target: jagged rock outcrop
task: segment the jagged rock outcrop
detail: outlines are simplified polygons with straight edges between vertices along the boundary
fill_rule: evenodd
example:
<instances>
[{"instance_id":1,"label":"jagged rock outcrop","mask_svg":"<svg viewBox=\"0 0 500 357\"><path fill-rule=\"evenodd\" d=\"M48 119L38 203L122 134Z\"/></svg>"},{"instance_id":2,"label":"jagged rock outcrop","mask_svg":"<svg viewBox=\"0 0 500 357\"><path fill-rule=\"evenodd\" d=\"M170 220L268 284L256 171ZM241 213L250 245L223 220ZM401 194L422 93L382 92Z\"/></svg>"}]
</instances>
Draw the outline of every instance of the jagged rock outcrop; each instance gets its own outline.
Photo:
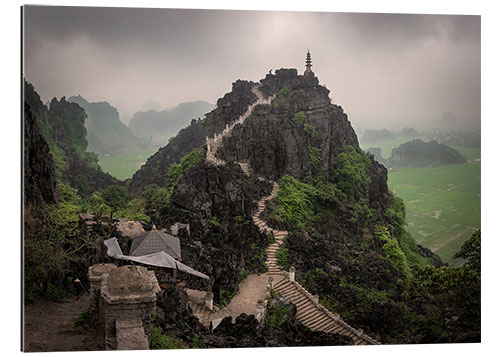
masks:
<instances>
[{"instance_id":1,"label":"jagged rock outcrop","mask_svg":"<svg viewBox=\"0 0 500 357\"><path fill-rule=\"evenodd\" d=\"M225 161L248 161L255 172L267 178L276 180L288 172L299 179L304 179L315 170L322 170L327 180L330 176L329 167L345 145L358 146L356 135L341 107L330 103L329 90L318 84L317 78L310 76L299 76L295 69L282 69L276 71L275 75L269 75L261 81L260 90L266 98L276 93L276 97L271 105L258 105L251 116L243 124L235 127L231 136L224 138L222 146L216 154ZM256 99L250 88L256 83L241 81L233 83L233 90L218 101L218 108L206 116L207 134L220 131L223 127L245 111L247 106ZM311 160L311 150L318 150L317 156L322 158L320 167L313 167Z\"/></svg>"},{"instance_id":2,"label":"jagged rock outcrop","mask_svg":"<svg viewBox=\"0 0 500 357\"><path fill-rule=\"evenodd\" d=\"M236 164L219 167L208 165L202 162L180 178L175 187L171 200L171 208L167 216L157 223L157 226L169 227L176 222L190 222L190 234L182 237L183 262L211 277L210 284L216 302L221 302L223 291L232 292L237 291L241 273L245 270L249 272L265 272L264 261L268 238L252 222L251 215L255 207L255 200L272 189L269 184L246 176ZM190 287L206 289L205 282L195 278L190 280Z\"/></svg>"},{"instance_id":3,"label":"jagged rock outcrop","mask_svg":"<svg viewBox=\"0 0 500 357\"><path fill-rule=\"evenodd\" d=\"M40 129L35 116L32 112L30 106L26 103L24 110L24 203L25 207L32 206L39 207L47 203L57 203L60 198L60 192L57 181L54 163L50 151L49 147Z\"/></svg>"}]
</instances>

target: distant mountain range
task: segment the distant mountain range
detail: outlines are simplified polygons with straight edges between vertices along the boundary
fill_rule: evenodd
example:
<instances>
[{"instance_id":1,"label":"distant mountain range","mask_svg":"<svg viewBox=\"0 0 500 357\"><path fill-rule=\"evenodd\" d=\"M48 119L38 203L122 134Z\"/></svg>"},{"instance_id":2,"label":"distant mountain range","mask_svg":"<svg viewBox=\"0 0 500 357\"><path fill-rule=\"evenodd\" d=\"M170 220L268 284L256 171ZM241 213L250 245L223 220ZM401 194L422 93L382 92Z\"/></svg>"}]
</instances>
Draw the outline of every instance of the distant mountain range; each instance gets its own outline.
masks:
<instances>
[{"instance_id":1,"label":"distant mountain range","mask_svg":"<svg viewBox=\"0 0 500 357\"><path fill-rule=\"evenodd\" d=\"M112 155L120 152L137 150L141 143L132 132L120 119L119 114L116 108L112 106L107 102L90 102L79 95L68 98L68 102L73 102L78 104L84 109L87 114L85 125L87 132L87 140L88 144L87 151L92 151L97 153L102 156L105 155Z\"/></svg>"},{"instance_id":2,"label":"distant mountain range","mask_svg":"<svg viewBox=\"0 0 500 357\"><path fill-rule=\"evenodd\" d=\"M170 137L175 136L179 130L188 126L192 119L202 118L207 113L214 109L215 105L202 101L180 103L176 108L159 111L153 110L135 112L129 124L129 127L136 137L143 138L149 140L151 145L165 145Z\"/></svg>"}]
</instances>

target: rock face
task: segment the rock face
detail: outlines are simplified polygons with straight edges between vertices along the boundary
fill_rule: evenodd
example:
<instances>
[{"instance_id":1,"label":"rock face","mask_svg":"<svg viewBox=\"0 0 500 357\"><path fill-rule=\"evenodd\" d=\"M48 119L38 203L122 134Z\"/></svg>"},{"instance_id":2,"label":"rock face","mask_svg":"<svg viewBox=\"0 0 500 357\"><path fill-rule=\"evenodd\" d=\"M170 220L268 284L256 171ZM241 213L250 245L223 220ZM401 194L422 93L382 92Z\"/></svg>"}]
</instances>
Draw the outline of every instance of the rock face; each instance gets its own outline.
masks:
<instances>
[{"instance_id":1,"label":"rock face","mask_svg":"<svg viewBox=\"0 0 500 357\"><path fill-rule=\"evenodd\" d=\"M237 290L240 279L240 273L245 270L252 272L264 272L265 250L269 239L252 223L251 214L254 209L254 201L266 192L271 190L270 184L246 176L236 164L220 167L216 167L201 163L180 178L171 197L171 208L168 215L162 221L157 222L157 226L169 227L176 222L190 222L190 234L181 235L181 242L184 262L199 271L210 276L210 287L214 293L215 302L221 302L224 292L233 292ZM190 281L190 287L206 289L205 283L196 278Z\"/></svg>"},{"instance_id":2,"label":"rock face","mask_svg":"<svg viewBox=\"0 0 500 357\"><path fill-rule=\"evenodd\" d=\"M277 180L287 172L299 179L309 176L313 170L323 170L327 181L330 175L328 168L345 145L358 146L356 135L341 107L331 104L328 89L319 85L316 76L299 76L295 69L282 69L276 71L275 75L268 74L261 82L260 91L267 97L276 93L276 97L271 105L260 105L256 107L251 117L246 120L244 124L235 127L231 136L223 139L223 145L216 154L225 161L248 161L255 172L271 179ZM233 90L218 101L218 107L207 116L207 133L210 137L215 132L219 132L223 127L245 111L248 105L256 99L250 88L256 83L241 81L233 83ZM314 168L310 158L312 150L318 150L316 155L322 158L320 167Z\"/></svg>"},{"instance_id":3,"label":"rock face","mask_svg":"<svg viewBox=\"0 0 500 357\"><path fill-rule=\"evenodd\" d=\"M57 182L55 168L48 144L47 144L39 127L36 118L32 112L30 106L26 104L24 110L24 198L25 206L40 206L46 203L57 203L60 198L60 192Z\"/></svg>"},{"instance_id":4,"label":"rock face","mask_svg":"<svg viewBox=\"0 0 500 357\"><path fill-rule=\"evenodd\" d=\"M391 156L388 161L394 167L402 167L406 166L413 167L439 166L441 165L467 162L467 159L454 149L446 145L434 141L426 142L418 139L407 142L392 150Z\"/></svg>"}]
</instances>

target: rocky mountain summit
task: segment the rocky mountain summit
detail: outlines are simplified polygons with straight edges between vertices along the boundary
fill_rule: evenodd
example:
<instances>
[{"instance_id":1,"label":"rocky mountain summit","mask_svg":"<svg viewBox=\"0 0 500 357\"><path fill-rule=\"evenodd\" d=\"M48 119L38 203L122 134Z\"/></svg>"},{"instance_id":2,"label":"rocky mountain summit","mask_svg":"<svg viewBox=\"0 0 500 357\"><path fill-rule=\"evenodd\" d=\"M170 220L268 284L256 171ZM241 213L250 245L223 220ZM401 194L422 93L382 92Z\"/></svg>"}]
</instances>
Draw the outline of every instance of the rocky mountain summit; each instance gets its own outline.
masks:
<instances>
[{"instance_id":1,"label":"rocky mountain summit","mask_svg":"<svg viewBox=\"0 0 500 357\"><path fill-rule=\"evenodd\" d=\"M314 171L322 171L324 178L328 180L331 174L328 168L345 145L358 146L356 135L341 107L331 103L328 89L318 84L318 79L313 76L298 76L296 69L279 69L275 75L269 74L260 83L259 90L266 96L276 95L272 105L258 105L243 125L235 127L231 136L224 139L222 147L217 153L224 161L244 161L249 162L254 171L267 178L278 179L287 173L299 179L304 179ZM233 90L218 101L216 109L207 115L206 121L207 135L210 136L219 131L227 124L244 111L249 102L256 99L251 89L256 83L244 81L238 81L233 84ZM316 162L309 159L314 149L314 155L321 159L320 166L315 166Z\"/></svg>"}]
</instances>

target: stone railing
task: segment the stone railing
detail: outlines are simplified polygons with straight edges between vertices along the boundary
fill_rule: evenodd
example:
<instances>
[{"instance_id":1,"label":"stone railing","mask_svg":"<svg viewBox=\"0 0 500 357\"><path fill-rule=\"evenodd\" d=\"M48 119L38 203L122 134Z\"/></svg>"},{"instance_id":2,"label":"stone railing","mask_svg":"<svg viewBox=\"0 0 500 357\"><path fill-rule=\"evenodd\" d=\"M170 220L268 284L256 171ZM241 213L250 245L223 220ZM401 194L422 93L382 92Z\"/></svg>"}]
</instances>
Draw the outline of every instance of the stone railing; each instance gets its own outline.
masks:
<instances>
[{"instance_id":1,"label":"stone railing","mask_svg":"<svg viewBox=\"0 0 500 357\"><path fill-rule=\"evenodd\" d=\"M378 345L381 343L376 340L365 334L364 333L363 329L357 329L351 326L341 319L339 314L334 314L321 304L317 295L313 295L308 291L300 284L295 280L295 269L292 265L289 272L281 271L281 275L285 276L300 292L303 295L314 305L316 309L324 313L330 318L335 321L338 325L342 326L345 330L349 331L355 334L360 338L373 345ZM272 289L273 287L271 279L269 282L269 288Z\"/></svg>"},{"instance_id":2,"label":"stone railing","mask_svg":"<svg viewBox=\"0 0 500 357\"><path fill-rule=\"evenodd\" d=\"M134 350L149 349L150 339L151 314L155 310L156 302L156 295L160 290L157 280L153 272L141 266L128 266L117 267L113 264L97 264L89 267L89 276L91 293L89 311L92 321L96 321L100 332L103 336L107 350Z\"/></svg>"}]
</instances>

